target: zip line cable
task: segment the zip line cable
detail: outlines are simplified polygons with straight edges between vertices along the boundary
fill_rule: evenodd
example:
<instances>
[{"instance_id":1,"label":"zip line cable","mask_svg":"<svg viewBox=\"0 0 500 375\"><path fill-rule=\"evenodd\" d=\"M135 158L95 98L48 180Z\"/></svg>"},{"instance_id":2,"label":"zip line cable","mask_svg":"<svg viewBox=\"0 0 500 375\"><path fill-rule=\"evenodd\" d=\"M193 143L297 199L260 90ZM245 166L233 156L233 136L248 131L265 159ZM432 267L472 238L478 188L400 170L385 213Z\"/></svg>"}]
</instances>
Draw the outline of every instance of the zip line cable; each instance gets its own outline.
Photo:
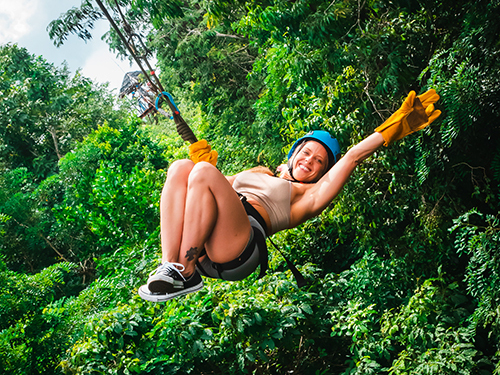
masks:
<instances>
[{"instance_id":1,"label":"zip line cable","mask_svg":"<svg viewBox=\"0 0 500 375\"><path fill-rule=\"evenodd\" d=\"M179 111L171 99L171 95L167 94L147 59L147 50L141 38L137 34L133 33L131 27L126 21L116 0L115 3L121 16L125 26L125 30L129 33L129 40L127 40L107 10L101 0L96 0L97 3L102 11L136 63L156 94L166 102L173 114L172 117L176 125L177 132L183 140L192 144L198 141L192 130L181 116ZM135 52L134 37L138 40L146 52L144 56L138 57ZM147 66L151 74L148 74L141 63L141 58ZM158 104L155 109L164 115L165 111L160 111ZM150 78L153 77L155 82Z\"/></svg>"}]
</instances>

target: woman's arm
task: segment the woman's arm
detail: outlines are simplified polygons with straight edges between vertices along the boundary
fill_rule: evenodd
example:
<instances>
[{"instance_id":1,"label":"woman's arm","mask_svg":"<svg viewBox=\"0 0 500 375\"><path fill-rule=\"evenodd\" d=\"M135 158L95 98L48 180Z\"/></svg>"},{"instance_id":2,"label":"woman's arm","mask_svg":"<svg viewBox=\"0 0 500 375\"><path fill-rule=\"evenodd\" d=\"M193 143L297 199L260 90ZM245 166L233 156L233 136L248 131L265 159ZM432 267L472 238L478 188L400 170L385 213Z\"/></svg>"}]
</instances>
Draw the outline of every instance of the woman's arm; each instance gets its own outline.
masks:
<instances>
[{"instance_id":1,"label":"woman's arm","mask_svg":"<svg viewBox=\"0 0 500 375\"><path fill-rule=\"evenodd\" d=\"M353 147L315 184L304 186L305 191L296 202L292 202L292 217L298 221L302 222L321 213L340 192L352 173L359 164L370 156L379 148L384 144L384 137L379 133L376 132L371 135Z\"/></svg>"},{"instance_id":2,"label":"woman's arm","mask_svg":"<svg viewBox=\"0 0 500 375\"><path fill-rule=\"evenodd\" d=\"M292 203L292 220L295 214L296 222L300 222L317 215L338 195L357 165L374 153L377 149L383 145L387 146L392 143L426 127L441 115L441 111L435 110L434 103L440 98L433 88L417 97L415 92L411 91L400 108L381 125L375 129L375 133L350 149L333 168L314 185L297 195L297 207Z\"/></svg>"}]
</instances>

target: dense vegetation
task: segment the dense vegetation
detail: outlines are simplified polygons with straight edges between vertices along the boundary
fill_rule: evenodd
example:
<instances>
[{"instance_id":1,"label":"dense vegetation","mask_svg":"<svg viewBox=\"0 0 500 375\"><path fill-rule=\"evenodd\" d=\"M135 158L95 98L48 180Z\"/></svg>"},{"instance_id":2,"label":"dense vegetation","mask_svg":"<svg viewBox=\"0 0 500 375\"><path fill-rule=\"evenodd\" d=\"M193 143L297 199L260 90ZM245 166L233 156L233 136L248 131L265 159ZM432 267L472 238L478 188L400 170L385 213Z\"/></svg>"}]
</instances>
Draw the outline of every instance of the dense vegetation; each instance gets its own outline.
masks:
<instances>
[{"instance_id":1,"label":"dense vegetation","mask_svg":"<svg viewBox=\"0 0 500 375\"><path fill-rule=\"evenodd\" d=\"M444 113L432 126L376 153L357 170L342 193L321 216L273 238L307 276L308 287L298 289L280 254L271 251L269 275L257 281L255 275L241 282L206 281L203 291L163 304L147 303L135 293L159 259L158 200L169 163L188 154L168 119L140 121L124 102L117 104L106 88L51 64L16 45L0 46L0 367L5 374L65 373L70 374L238 374L500 374L500 41L500 1L423 0L335 1L122 0L118 3L129 25L142 35L157 56L162 83L173 94L199 138L204 137L220 152L219 169L228 175L259 164L275 167L283 162L292 141L309 130L320 128L335 133L344 150L370 133L397 108L408 91L435 88L441 96L438 106ZM92 0L84 0L80 8L71 9L47 28L55 43L62 43L70 32L89 39L94 21L103 15ZM113 29L105 36L112 49L123 56L125 51ZM104 3L118 21L117 1Z\"/></svg>"}]
</instances>

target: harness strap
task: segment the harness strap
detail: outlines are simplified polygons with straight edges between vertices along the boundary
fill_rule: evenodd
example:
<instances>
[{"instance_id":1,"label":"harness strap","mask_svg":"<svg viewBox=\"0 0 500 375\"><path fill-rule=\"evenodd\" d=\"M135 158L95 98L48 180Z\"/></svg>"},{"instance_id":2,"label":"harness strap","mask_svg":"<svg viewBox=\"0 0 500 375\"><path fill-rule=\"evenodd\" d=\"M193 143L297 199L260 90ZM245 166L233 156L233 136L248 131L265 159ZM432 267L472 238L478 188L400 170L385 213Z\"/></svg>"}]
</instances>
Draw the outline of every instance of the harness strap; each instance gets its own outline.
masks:
<instances>
[{"instance_id":1,"label":"harness strap","mask_svg":"<svg viewBox=\"0 0 500 375\"><path fill-rule=\"evenodd\" d=\"M263 235L259 229L255 227L252 227L253 233L253 238L239 257L231 261L222 264L213 262L214 267L218 273L220 278L223 279L221 273L225 270L231 270L238 267L246 262L251 256L255 250L256 245L258 247L259 255L259 262L261 266L259 277L260 278L264 276L267 269L267 249L265 239Z\"/></svg>"},{"instance_id":2,"label":"harness strap","mask_svg":"<svg viewBox=\"0 0 500 375\"><path fill-rule=\"evenodd\" d=\"M259 279L265 276L268 268L268 251L265 237L260 230L254 230L254 237L256 240L259 252L260 272L258 277Z\"/></svg>"},{"instance_id":3,"label":"harness strap","mask_svg":"<svg viewBox=\"0 0 500 375\"><path fill-rule=\"evenodd\" d=\"M208 275L207 273L202 266L201 263L198 258L196 261L196 265L203 276L207 276ZM201 252L199 257L203 257L201 256L206 255L206 250L204 249L202 249L202 252Z\"/></svg>"},{"instance_id":4,"label":"harness strap","mask_svg":"<svg viewBox=\"0 0 500 375\"><path fill-rule=\"evenodd\" d=\"M266 234L270 232L269 231L267 227L267 225L264 219L260 214L247 200L246 196L243 195L239 193L237 193L244 207L247 214L255 218L264 230Z\"/></svg>"},{"instance_id":5,"label":"harness strap","mask_svg":"<svg viewBox=\"0 0 500 375\"><path fill-rule=\"evenodd\" d=\"M266 237L259 228L252 226L253 238L239 257L231 261L224 263L220 263L212 262L212 265L217 272L220 279L223 279L222 272L226 270L231 270L236 268L245 263L252 255L256 246L258 247L259 255L260 272L258 278L262 278L265 275L268 268L268 253L266 241ZM247 214L248 215L253 217L260 225L267 234L267 226L265 221L255 208L246 201L246 197L238 193L238 194ZM200 262L197 259L197 265L202 273L206 274ZM200 256L206 255L206 250L202 249Z\"/></svg>"},{"instance_id":6,"label":"harness strap","mask_svg":"<svg viewBox=\"0 0 500 375\"><path fill-rule=\"evenodd\" d=\"M282 256L285 260L289 268L294 276L296 280L297 284L298 287L301 288L307 285L307 282L303 276L300 272L295 266L288 258L271 239L272 238L268 238L271 243L274 247Z\"/></svg>"}]
</instances>

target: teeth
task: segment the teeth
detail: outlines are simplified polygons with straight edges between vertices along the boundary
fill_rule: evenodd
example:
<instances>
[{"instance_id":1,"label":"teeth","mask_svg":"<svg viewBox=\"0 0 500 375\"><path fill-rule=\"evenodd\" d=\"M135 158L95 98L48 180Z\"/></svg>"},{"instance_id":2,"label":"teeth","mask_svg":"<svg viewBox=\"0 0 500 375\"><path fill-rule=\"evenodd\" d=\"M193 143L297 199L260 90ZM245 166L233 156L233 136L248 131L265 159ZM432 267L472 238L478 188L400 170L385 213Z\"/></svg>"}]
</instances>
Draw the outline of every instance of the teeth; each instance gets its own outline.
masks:
<instances>
[{"instance_id":1,"label":"teeth","mask_svg":"<svg viewBox=\"0 0 500 375\"><path fill-rule=\"evenodd\" d=\"M299 165L299 169L300 168L305 171L308 172L310 171L310 169L302 165Z\"/></svg>"}]
</instances>

